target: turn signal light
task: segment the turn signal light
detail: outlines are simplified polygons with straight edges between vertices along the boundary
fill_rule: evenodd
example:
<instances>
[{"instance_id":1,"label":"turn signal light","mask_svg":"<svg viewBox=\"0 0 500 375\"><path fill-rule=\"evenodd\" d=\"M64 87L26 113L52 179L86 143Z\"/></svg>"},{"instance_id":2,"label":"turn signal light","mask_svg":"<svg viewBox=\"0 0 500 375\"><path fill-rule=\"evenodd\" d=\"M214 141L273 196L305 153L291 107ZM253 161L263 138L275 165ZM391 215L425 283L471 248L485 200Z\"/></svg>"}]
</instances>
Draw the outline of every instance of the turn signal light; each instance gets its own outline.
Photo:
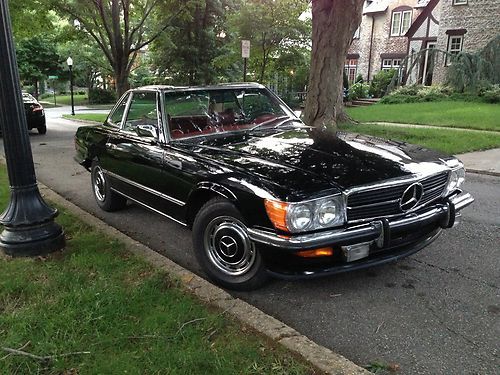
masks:
<instances>
[{"instance_id":1,"label":"turn signal light","mask_svg":"<svg viewBox=\"0 0 500 375\"><path fill-rule=\"evenodd\" d=\"M326 248L321 248L310 250L306 250L298 252L297 251L297 255L306 258L321 257L328 256L332 256L333 254L333 248L329 247L324 247Z\"/></svg>"},{"instance_id":2,"label":"turn signal light","mask_svg":"<svg viewBox=\"0 0 500 375\"><path fill-rule=\"evenodd\" d=\"M289 232L286 222L286 216L288 205L287 203L265 199L265 206L268 216L270 220L276 228L285 231Z\"/></svg>"}]
</instances>

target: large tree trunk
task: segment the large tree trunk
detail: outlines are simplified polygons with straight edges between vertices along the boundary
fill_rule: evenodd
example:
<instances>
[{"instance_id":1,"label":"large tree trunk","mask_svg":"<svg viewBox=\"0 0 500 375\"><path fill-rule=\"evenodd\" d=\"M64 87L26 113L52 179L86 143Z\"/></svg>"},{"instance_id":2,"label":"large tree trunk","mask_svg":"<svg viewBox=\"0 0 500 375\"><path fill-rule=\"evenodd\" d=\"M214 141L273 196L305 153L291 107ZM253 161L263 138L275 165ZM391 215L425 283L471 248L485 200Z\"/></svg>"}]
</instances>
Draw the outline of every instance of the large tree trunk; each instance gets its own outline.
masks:
<instances>
[{"instance_id":1,"label":"large tree trunk","mask_svg":"<svg viewBox=\"0 0 500 375\"><path fill-rule=\"evenodd\" d=\"M127 68L126 66L117 66L114 70L115 86L116 88L117 98L119 98L130 88L129 77L130 72Z\"/></svg>"},{"instance_id":2,"label":"large tree trunk","mask_svg":"<svg viewBox=\"0 0 500 375\"><path fill-rule=\"evenodd\" d=\"M343 72L347 53L354 33L361 21L362 14L363 0L312 0L312 22L313 26L311 67L305 107L304 120L307 124L316 128L326 128L334 130L338 121L345 119L342 90L343 90Z\"/></svg>"}]
</instances>

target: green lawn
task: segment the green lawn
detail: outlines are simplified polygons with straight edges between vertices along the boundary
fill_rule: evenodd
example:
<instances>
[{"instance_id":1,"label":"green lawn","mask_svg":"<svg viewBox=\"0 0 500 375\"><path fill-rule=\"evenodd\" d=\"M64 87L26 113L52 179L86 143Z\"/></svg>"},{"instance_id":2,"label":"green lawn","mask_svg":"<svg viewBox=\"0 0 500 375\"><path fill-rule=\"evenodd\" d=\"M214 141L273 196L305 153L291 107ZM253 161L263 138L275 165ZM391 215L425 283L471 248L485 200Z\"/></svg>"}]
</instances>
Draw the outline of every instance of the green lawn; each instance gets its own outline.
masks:
<instances>
[{"instance_id":1,"label":"green lawn","mask_svg":"<svg viewBox=\"0 0 500 375\"><path fill-rule=\"evenodd\" d=\"M352 118L363 123L379 121L400 123L433 125L438 126L500 131L500 105L476 102L456 101L441 101L439 102L409 103L407 104L378 104L366 107L347 108L347 112Z\"/></svg>"},{"instance_id":2,"label":"green lawn","mask_svg":"<svg viewBox=\"0 0 500 375\"><path fill-rule=\"evenodd\" d=\"M100 122L98 123L103 123L107 117L107 114L101 113L83 113L79 114L75 114L74 116L70 115L63 115L63 118L71 120L71 119L75 119L82 120Z\"/></svg>"},{"instance_id":3,"label":"green lawn","mask_svg":"<svg viewBox=\"0 0 500 375\"><path fill-rule=\"evenodd\" d=\"M204 305L181 289L176 281L127 252L123 245L81 222L63 210L57 221L63 225L68 239L65 250L47 257L32 259L11 259L0 257L0 374L238 374L311 374L313 370L292 357L290 353L253 334L221 312ZM9 191L5 168L0 167L0 209L6 206ZM26 353L50 359L33 358L9 353L5 348L19 349Z\"/></svg>"},{"instance_id":4,"label":"green lawn","mask_svg":"<svg viewBox=\"0 0 500 375\"><path fill-rule=\"evenodd\" d=\"M500 134L475 132L467 132L459 130L447 129L439 129L411 127L404 127L368 124L358 124L356 125L340 125L338 129L352 132L376 136L381 138L397 140L424 146L430 149L434 149L439 150L448 154L456 154L487 149L500 147Z\"/></svg>"},{"instance_id":5,"label":"green lawn","mask_svg":"<svg viewBox=\"0 0 500 375\"><path fill-rule=\"evenodd\" d=\"M77 106L84 105L88 105L88 98L86 94L74 94L74 105ZM71 105L71 96L69 95L56 95L56 104L59 105ZM51 96L40 100L44 102L54 104L54 100L53 96Z\"/></svg>"}]
</instances>

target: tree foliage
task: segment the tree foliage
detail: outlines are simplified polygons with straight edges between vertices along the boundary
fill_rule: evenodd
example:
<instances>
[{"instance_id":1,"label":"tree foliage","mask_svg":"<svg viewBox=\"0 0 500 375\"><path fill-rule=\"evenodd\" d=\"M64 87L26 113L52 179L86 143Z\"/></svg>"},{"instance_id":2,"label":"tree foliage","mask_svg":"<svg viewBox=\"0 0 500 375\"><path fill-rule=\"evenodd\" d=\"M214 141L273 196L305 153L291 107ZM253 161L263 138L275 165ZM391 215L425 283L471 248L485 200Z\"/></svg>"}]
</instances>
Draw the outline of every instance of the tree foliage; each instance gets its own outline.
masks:
<instances>
[{"instance_id":1,"label":"tree foliage","mask_svg":"<svg viewBox=\"0 0 500 375\"><path fill-rule=\"evenodd\" d=\"M52 29L52 24L54 20L54 15L48 12L44 0L15 0L13 1L9 1L9 9L13 30L14 37L18 40L25 38L30 38L41 34L46 33Z\"/></svg>"},{"instance_id":2,"label":"tree foliage","mask_svg":"<svg viewBox=\"0 0 500 375\"><path fill-rule=\"evenodd\" d=\"M235 10L235 0L186 0L181 14L171 20L168 28L155 42L151 48L153 65L163 76L170 77L173 82L183 84L209 84L218 81L225 73L224 66L217 63L217 59L229 52L228 46L231 39L227 25L227 15ZM160 18L160 22L164 23L170 21Z\"/></svg>"},{"instance_id":3,"label":"tree foliage","mask_svg":"<svg viewBox=\"0 0 500 375\"><path fill-rule=\"evenodd\" d=\"M57 52L55 45L49 38L41 36L35 36L35 37L23 39L17 43L16 51L19 71L21 80L35 86L35 94L38 95L38 82L46 79L48 75L57 74L59 70L60 57Z\"/></svg>"},{"instance_id":4,"label":"tree foliage","mask_svg":"<svg viewBox=\"0 0 500 375\"><path fill-rule=\"evenodd\" d=\"M101 50L113 71L117 94L120 95L129 88L129 76L140 50L155 40L168 25L154 22L161 5L172 3L166 0L49 0L52 8L68 19L72 23L77 20L82 32L88 34Z\"/></svg>"},{"instance_id":5,"label":"tree foliage","mask_svg":"<svg viewBox=\"0 0 500 375\"><path fill-rule=\"evenodd\" d=\"M249 64L250 70L255 72L255 79L260 82L265 82L267 70L272 59L284 52L309 45L310 35L310 21L299 17L308 9L308 2L301 0L283 0L277 1L255 0L243 0L240 10L232 19L232 26L237 32L238 39L246 39L251 41L251 56Z\"/></svg>"}]
</instances>

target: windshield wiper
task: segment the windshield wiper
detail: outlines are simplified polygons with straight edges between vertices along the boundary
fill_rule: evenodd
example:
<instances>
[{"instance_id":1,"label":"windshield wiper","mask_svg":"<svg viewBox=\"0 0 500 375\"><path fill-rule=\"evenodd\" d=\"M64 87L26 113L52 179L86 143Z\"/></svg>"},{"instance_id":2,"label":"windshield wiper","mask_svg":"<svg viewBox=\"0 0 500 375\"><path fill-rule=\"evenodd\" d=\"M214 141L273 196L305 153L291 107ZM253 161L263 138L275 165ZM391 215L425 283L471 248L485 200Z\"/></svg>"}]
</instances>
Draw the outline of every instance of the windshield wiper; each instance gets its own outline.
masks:
<instances>
[{"instance_id":1,"label":"windshield wiper","mask_svg":"<svg viewBox=\"0 0 500 375\"><path fill-rule=\"evenodd\" d=\"M276 121L286 119L290 117L288 116L284 115L286 116L282 116L271 119L263 122L249 129L248 132L254 131L255 130L261 127L269 124ZM280 123L279 125L281 125Z\"/></svg>"}]
</instances>

